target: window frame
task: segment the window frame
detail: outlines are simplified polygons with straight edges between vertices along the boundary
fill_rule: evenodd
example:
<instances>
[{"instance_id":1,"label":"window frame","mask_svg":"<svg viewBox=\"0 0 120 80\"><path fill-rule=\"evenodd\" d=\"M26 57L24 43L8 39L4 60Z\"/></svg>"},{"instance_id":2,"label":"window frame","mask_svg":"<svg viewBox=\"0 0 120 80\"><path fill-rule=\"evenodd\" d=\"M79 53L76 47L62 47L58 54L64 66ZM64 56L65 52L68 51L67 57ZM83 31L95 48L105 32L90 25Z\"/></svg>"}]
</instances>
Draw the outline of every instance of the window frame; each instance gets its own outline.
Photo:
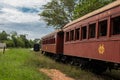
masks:
<instances>
[{"instance_id":1,"label":"window frame","mask_svg":"<svg viewBox=\"0 0 120 80\"><path fill-rule=\"evenodd\" d=\"M75 29L75 40L80 40L80 28L79 27Z\"/></svg>"},{"instance_id":2,"label":"window frame","mask_svg":"<svg viewBox=\"0 0 120 80\"><path fill-rule=\"evenodd\" d=\"M89 23L88 27L89 26L88 36L89 34L89 39L96 38L96 30L97 26L96 25L98 23L95 22L91 22L93 23ZM91 37L91 32L90 34L91 30L90 32L91 28L89 28L94 26L90 26L90 25L94 25L95 24L95 26L93 27L95 27L94 30L94 37Z\"/></svg>"},{"instance_id":3,"label":"window frame","mask_svg":"<svg viewBox=\"0 0 120 80\"><path fill-rule=\"evenodd\" d=\"M74 36L75 38L74 33L75 35L74 31L75 30L70 30L70 41L74 41Z\"/></svg>"},{"instance_id":4,"label":"window frame","mask_svg":"<svg viewBox=\"0 0 120 80\"><path fill-rule=\"evenodd\" d=\"M98 37L107 37L108 31L108 18L105 18L98 21ZM100 35L100 26L100 24L99 26L100 22L104 22L102 21L106 21L107 25L106 26L106 32L105 33L107 34L103 35L104 34Z\"/></svg>"},{"instance_id":5,"label":"window frame","mask_svg":"<svg viewBox=\"0 0 120 80\"><path fill-rule=\"evenodd\" d=\"M111 25L110 29L111 27L110 34L112 36L120 35L120 33L116 34L118 33L114 34L113 25L114 27L113 23L113 19L117 18L118 16L120 19L120 13L119 15L115 15L110 18ZM120 25L119 24L119 26L120 26Z\"/></svg>"},{"instance_id":6,"label":"window frame","mask_svg":"<svg viewBox=\"0 0 120 80\"><path fill-rule=\"evenodd\" d=\"M87 30L88 26L86 25L82 26L81 27L81 40L83 40L87 39L87 34L88 34ZM84 34L83 30L84 26L86 30L86 34L84 35L86 35L84 39L83 35L84 37L83 33Z\"/></svg>"},{"instance_id":7,"label":"window frame","mask_svg":"<svg viewBox=\"0 0 120 80\"><path fill-rule=\"evenodd\" d=\"M71 41L70 40L70 32L68 30L66 33L65 31L65 36L66 34L65 38L65 42Z\"/></svg>"}]
</instances>

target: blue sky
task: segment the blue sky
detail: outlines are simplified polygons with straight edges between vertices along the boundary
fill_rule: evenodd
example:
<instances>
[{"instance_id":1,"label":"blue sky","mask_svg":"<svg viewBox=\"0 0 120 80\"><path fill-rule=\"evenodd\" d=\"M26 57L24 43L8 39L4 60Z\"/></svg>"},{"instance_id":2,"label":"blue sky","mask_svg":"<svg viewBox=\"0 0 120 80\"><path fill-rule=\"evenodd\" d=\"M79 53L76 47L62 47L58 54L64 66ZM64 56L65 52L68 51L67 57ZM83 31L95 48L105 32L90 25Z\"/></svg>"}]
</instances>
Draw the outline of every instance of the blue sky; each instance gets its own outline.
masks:
<instances>
[{"instance_id":1,"label":"blue sky","mask_svg":"<svg viewBox=\"0 0 120 80\"><path fill-rule=\"evenodd\" d=\"M52 32L53 31L55 30L51 27L48 27L46 24L38 14L42 11L40 7L50 1L51 0L0 0L0 31L6 30L5 31L8 33L12 32L10 31L15 31L19 34L27 34L27 38L30 39L40 38L45 35Z\"/></svg>"}]
</instances>

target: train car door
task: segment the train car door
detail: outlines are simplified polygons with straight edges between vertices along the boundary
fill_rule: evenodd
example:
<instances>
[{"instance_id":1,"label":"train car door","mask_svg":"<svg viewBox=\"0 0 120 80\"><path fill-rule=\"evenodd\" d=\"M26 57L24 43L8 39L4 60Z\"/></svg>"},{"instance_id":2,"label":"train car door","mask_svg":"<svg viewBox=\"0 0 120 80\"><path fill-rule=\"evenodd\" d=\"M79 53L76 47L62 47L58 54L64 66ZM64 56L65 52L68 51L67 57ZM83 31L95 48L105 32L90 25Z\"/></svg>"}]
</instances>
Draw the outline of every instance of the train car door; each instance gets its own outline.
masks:
<instances>
[{"instance_id":1,"label":"train car door","mask_svg":"<svg viewBox=\"0 0 120 80\"><path fill-rule=\"evenodd\" d=\"M61 32L57 33L57 53L59 54L63 54L63 50L64 38L64 32Z\"/></svg>"}]
</instances>

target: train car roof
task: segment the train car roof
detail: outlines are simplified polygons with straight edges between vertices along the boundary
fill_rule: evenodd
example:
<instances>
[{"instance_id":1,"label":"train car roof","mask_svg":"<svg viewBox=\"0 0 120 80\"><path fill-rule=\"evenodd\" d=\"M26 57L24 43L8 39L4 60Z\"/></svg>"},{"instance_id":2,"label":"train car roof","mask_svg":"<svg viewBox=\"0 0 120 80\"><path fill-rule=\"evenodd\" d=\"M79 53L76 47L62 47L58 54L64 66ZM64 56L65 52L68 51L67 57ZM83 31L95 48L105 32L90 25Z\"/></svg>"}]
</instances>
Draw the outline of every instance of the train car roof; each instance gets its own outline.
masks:
<instances>
[{"instance_id":1,"label":"train car roof","mask_svg":"<svg viewBox=\"0 0 120 80\"><path fill-rule=\"evenodd\" d=\"M62 29L57 29L59 30L56 30L53 32L42 37L41 39L45 39L53 36L57 33L60 32L62 32Z\"/></svg>"},{"instance_id":2,"label":"train car roof","mask_svg":"<svg viewBox=\"0 0 120 80\"><path fill-rule=\"evenodd\" d=\"M67 28L67 27L80 21L95 15L110 9L117 6L120 6L120 0L116 0L118 1L115 1L101 8L87 14L75 20L74 20L71 22L65 25L63 28Z\"/></svg>"}]
</instances>

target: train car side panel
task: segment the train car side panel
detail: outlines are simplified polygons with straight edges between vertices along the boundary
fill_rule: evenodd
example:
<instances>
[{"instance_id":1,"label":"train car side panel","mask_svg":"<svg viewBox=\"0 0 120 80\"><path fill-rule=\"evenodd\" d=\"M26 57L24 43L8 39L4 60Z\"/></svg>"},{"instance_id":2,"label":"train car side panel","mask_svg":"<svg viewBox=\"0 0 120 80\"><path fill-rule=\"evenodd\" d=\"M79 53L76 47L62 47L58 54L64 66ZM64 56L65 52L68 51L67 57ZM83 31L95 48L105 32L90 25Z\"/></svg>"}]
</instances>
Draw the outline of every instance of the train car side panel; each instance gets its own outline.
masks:
<instances>
[{"instance_id":1,"label":"train car side panel","mask_svg":"<svg viewBox=\"0 0 120 80\"><path fill-rule=\"evenodd\" d=\"M120 63L120 41L109 41L105 42L107 41L104 41L100 42L102 41L99 41L95 42L81 42L66 44L64 46L64 51L65 55L68 55L81 57L93 59L101 60L105 61L114 62Z\"/></svg>"},{"instance_id":2,"label":"train car side panel","mask_svg":"<svg viewBox=\"0 0 120 80\"><path fill-rule=\"evenodd\" d=\"M45 44L47 45L42 45L41 50L46 52L55 53L56 53L56 45L54 44L50 44L52 45L48 44L50 45Z\"/></svg>"},{"instance_id":3,"label":"train car side panel","mask_svg":"<svg viewBox=\"0 0 120 80\"><path fill-rule=\"evenodd\" d=\"M42 40L41 50L46 52L50 52L52 55L52 53L56 54L60 54L63 53L63 44L64 40L63 42L64 38L64 34L62 30L56 30L56 31L43 37Z\"/></svg>"}]
</instances>

